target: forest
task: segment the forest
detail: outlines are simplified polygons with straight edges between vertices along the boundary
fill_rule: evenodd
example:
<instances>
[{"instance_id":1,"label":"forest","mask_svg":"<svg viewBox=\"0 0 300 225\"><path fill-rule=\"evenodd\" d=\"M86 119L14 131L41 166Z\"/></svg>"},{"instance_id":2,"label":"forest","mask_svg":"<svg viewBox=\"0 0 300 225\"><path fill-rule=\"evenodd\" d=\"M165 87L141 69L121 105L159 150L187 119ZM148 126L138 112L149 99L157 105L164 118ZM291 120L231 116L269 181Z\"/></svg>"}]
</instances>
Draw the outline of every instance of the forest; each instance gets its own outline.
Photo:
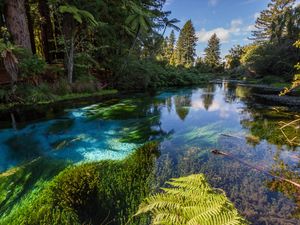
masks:
<instances>
[{"instance_id":1,"label":"forest","mask_svg":"<svg viewBox=\"0 0 300 225\"><path fill-rule=\"evenodd\" d=\"M214 224L298 224L300 217L300 178L299 173L300 143L300 3L295 0L268 0L263 10L256 14L254 23L246 40L232 45L224 55L223 47L227 44L217 29L207 39L203 53L199 55L199 46L203 38L198 30L199 22L186 15L184 21L169 10L170 4L180 4L178 0L0 0L0 225L17 224L122 224L168 224L173 225ZM195 0L188 0L186 5L193 4ZM240 1L231 1L238 6Z\"/></svg>"}]
</instances>

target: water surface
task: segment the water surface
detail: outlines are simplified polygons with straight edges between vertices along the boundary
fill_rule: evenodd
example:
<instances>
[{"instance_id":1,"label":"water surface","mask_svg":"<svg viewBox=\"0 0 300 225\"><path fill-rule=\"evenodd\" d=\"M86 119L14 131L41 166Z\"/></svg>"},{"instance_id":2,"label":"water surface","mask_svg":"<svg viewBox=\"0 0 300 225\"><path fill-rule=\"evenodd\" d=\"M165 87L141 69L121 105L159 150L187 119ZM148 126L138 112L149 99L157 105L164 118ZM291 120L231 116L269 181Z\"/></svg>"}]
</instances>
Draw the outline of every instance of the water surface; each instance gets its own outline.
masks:
<instances>
[{"instance_id":1,"label":"water surface","mask_svg":"<svg viewBox=\"0 0 300 225\"><path fill-rule=\"evenodd\" d=\"M80 108L65 109L63 115L59 114L53 119L37 121L25 124L16 131L12 129L3 128L0 132L0 173L21 165L24 166L38 158L54 159L77 163L107 159L123 159L135 149L147 141L156 140L160 142L161 155L158 159L155 172L156 178L153 187L160 188L168 178L202 172L206 174L209 181L213 186L224 189L229 197L244 216L255 224L299 224L298 216L299 190L287 183L283 183L271 177L240 162L241 160L247 163L277 175L299 182L299 148L291 147L286 145L286 140L279 129L279 123L295 119L296 113L287 108L259 103L251 97L251 89L225 83L216 85L211 85L201 88L191 88L157 92L154 96L144 95L135 95L125 98L117 98ZM230 154L233 158L212 155L211 150L216 148ZM294 135L296 131L288 130L287 136Z\"/></svg>"}]
</instances>

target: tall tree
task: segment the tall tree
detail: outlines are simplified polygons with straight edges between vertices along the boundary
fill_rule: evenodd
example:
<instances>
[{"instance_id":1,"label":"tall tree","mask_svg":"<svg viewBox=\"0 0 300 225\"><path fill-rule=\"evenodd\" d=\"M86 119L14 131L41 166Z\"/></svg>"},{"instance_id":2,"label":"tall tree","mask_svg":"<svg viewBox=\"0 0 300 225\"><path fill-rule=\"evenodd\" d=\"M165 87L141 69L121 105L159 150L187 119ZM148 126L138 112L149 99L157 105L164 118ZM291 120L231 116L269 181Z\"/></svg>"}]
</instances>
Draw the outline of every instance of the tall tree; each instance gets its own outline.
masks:
<instances>
[{"instance_id":1,"label":"tall tree","mask_svg":"<svg viewBox=\"0 0 300 225\"><path fill-rule=\"evenodd\" d=\"M161 52L160 54L162 59L170 64L171 59L174 53L175 47L175 45L176 39L175 34L173 29L170 35L170 36L165 38L161 46Z\"/></svg>"},{"instance_id":2,"label":"tall tree","mask_svg":"<svg viewBox=\"0 0 300 225\"><path fill-rule=\"evenodd\" d=\"M48 63L51 63L53 59L54 59L53 54L54 53L50 52L55 50L54 43L54 35L52 27L52 22L51 22L49 6L47 1L43 0L38 0L38 3L39 13L41 17L41 26L40 24L41 30L41 36L43 52L45 58Z\"/></svg>"},{"instance_id":3,"label":"tall tree","mask_svg":"<svg viewBox=\"0 0 300 225\"><path fill-rule=\"evenodd\" d=\"M287 20L287 16L292 10L296 0L272 0L269 4L267 9L262 11L256 20L255 26L256 30L252 31L252 39L259 42L268 40L280 42L286 30Z\"/></svg>"},{"instance_id":4,"label":"tall tree","mask_svg":"<svg viewBox=\"0 0 300 225\"><path fill-rule=\"evenodd\" d=\"M170 35L168 39L168 43L166 55L167 55L168 62L170 63L171 59L174 54L175 48L176 39L174 30L172 30Z\"/></svg>"},{"instance_id":5,"label":"tall tree","mask_svg":"<svg viewBox=\"0 0 300 225\"><path fill-rule=\"evenodd\" d=\"M88 34L88 29L92 28L97 26L98 24L93 15L89 12L85 10L78 9L75 5L63 5L59 7L59 11L63 16L62 26L63 32L63 41L65 50L65 56L66 66L68 78L69 83L73 83L74 63L74 58L76 51L76 44L83 39L79 40L81 32L85 30Z\"/></svg>"},{"instance_id":6,"label":"tall tree","mask_svg":"<svg viewBox=\"0 0 300 225\"><path fill-rule=\"evenodd\" d=\"M30 35L28 25L25 6L25 0L6 0L5 3L5 12L6 24L8 29L12 36L13 40L15 44L27 49L31 52L32 48L30 39Z\"/></svg>"},{"instance_id":7,"label":"tall tree","mask_svg":"<svg viewBox=\"0 0 300 225\"><path fill-rule=\"evenodd\" d=\"M221 60L220 53L220 40L217 36L216 34L213 34L210 39L209 39L207 48L205 50L205 56L204 60L205 64L209 66L210 68L215 69L219 67L221 63L220 60Z\"/></svg>"},{"instance_id":8,"label":"tall tree","mask_svg":"<svg viewBox=\"0 0 300 225\"><path fill-rule=\"evenodd\" d=\"M188 20L182 29L179 36L176 49L176 64L179 65L187 66L188 67L192 66L195 60L196 52L197 39L195 29L193 25L191 20Z\"/></svg>"}]
</instances>

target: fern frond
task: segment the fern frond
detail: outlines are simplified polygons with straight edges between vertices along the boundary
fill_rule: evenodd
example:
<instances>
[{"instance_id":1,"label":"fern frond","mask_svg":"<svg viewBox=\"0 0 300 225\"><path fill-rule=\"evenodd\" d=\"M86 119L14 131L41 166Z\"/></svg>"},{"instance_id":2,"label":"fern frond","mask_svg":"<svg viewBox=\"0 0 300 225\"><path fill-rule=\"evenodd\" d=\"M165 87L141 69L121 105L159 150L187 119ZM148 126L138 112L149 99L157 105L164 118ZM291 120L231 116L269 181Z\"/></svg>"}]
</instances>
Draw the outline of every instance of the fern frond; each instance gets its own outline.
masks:
<instances>
[{"instance_id":1,"label":"fern frond","mask_svg":"<svg viewBox=\"0 0 300 225\"><path fill-rule=\"evenodd\" d=\"M203 174L199 174L197 175L193 175L186 177L175 178L166 183L172 187L161 189L165 192L148 197L144 200L135 216L145 213L151 213L152 217L152 224L179 225L235 225L248 224L239 214L232 204L227 198L224 192L222 192L218 189L212 189L207 182Z\"/></svg>"}]
</instances>

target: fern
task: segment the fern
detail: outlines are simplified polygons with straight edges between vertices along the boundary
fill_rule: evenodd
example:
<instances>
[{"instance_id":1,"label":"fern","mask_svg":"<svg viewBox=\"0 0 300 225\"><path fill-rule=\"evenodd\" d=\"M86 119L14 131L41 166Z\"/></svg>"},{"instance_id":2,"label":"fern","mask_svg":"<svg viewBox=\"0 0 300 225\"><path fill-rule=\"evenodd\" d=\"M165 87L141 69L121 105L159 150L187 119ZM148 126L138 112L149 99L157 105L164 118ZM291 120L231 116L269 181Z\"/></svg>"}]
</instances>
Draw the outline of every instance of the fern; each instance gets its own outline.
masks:
<instances>
[{"instance_id":1,"label":"fern","mask_svg":"<svg viewBox=\"0 0 300 225\"><path fill-rule=\"evenodd\" d=\"M177 225L235 225L248 224L246 220L243 219L233 205L227 198L224 192L219 189L214 189L207 183L203 174L198 174L185 177L175 178L166 183L172 187L168 188L162 188L163 192L149 197L144 200L135 216L146 213L151 213L152 217L152 224Z\"/></svg>"}]
</instances>

